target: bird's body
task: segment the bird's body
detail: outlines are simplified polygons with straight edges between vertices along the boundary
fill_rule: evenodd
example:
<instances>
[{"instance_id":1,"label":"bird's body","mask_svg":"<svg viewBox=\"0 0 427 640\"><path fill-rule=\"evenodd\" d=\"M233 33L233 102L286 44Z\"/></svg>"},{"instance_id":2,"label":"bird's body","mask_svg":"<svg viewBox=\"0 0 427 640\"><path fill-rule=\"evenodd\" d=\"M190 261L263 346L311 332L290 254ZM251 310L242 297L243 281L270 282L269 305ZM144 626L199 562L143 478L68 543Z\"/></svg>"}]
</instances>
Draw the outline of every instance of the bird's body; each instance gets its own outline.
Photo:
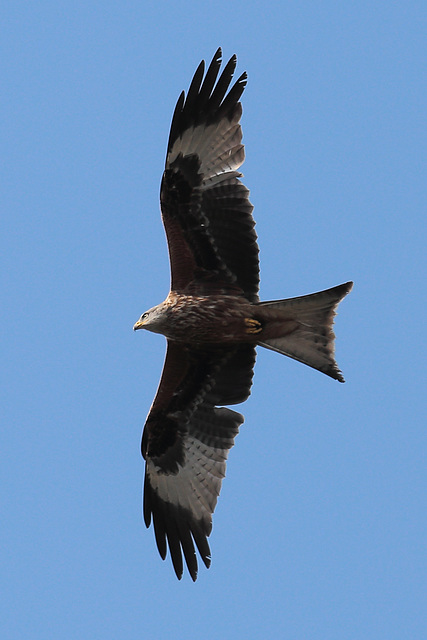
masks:
<instances>
[{"instance_id":1,"label":"bird's body","mask_svg":"<svg viewBox=\"0 0 427 640\"><path fill-rule=\"evenodd\" d=\"M250 319L253 313L253 306L245 298L217 290L215 294L186 294L171 292L163 303L154 308L153 314L154 318L151 325L149 321L143 320L143 328L162 334L168 339L182 343L201 344L218 344L247 342L251 334L250 326L244 319Z\"/></svg>"},{"instance_id":2,"label":"bird's body","mask_svg":"<svg viewBox=\"0 0 427 640\"><path fill-rule=\"evenodd\" d=\"M165 301L143 314L134 327L162 334L167 337L167 352L161 380L144 428L141 451L146 463L144 494L144 517L147 527L153 521L157 545L161 556L165 558L168 545L176 574L180 579L183 572L183 554L193 581L197 576L196 545L206 566L210 566L210 552L207 540L212 528L212 516L225 472L226 458L243 421L243 415L222 406L242 403L250 395L257 345L274 350L315 368L340 381L344 381L334 359L333 320L338 303L351 290L351 282L321 292L295 298L261 302L258 297L259 279L258 247L248 190L240 180L239 168L245 158L240 124L241 110L240 97L246 84L246 73L229 89L236 63L233 55L220 76L221 52L219 48L204 77L204 62L199 65L186 96L181 94L173 116L160 195L163 222L166 230L171 266L171 290Z\"/></svg>"}]
</instances>

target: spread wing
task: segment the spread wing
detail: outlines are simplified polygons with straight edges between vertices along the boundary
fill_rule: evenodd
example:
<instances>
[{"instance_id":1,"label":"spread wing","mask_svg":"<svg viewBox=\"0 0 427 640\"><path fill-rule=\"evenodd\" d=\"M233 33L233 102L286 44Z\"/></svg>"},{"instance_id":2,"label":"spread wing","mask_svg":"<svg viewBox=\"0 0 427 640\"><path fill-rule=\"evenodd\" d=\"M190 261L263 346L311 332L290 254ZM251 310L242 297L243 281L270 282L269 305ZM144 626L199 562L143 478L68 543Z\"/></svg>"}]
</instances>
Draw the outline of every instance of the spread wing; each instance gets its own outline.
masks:
<instances>
[{"instance_id":1,"label":"spread wing","mask_svg":"<svg viewBox=\"0 0 427 640\"><path fill-rule=\"evenodd\" d=\"M235 404L245 401L250 392L255 360L255 347L248 345L212 350L198 350L190 346L168 341L167 353L159 388L145 424L142 441L142 454L146 461L144 492L144 518L147 528L153 520L156 541L161 557L165 559L168 545L176 576L181 579L183 571L183 553L191 578L196 581L198 566L194 542L206 567L210 566L210 551L207 539L212 529L212 517L225 473L226 459L243 418L241 414L227 408L215 406L222 404Z\"/></svg>"},{"instance_id":2,"label":"spread wing","mask_svg":"<svg viewBox=\"0 0 427 640\"><path fill-rule=\"evenodd\" d=\"M165 167L161 187L161 209L168 242L171 267L171 290L184 290L193 280L224 285L240 290L251 302L258 302L259 273L258 247L248 190L239 179L242 175L237 171L244 161L244 151L240 121L242 110L239 100L246 84L246 73L242 74L227 93L236 65L236 55L231 58L218 79L221 62L221 49L218 49L204 77L204 60L200 63L191 83L187 96L183 92L178 100L172 120Z\"/></svg>"}]
</instances>

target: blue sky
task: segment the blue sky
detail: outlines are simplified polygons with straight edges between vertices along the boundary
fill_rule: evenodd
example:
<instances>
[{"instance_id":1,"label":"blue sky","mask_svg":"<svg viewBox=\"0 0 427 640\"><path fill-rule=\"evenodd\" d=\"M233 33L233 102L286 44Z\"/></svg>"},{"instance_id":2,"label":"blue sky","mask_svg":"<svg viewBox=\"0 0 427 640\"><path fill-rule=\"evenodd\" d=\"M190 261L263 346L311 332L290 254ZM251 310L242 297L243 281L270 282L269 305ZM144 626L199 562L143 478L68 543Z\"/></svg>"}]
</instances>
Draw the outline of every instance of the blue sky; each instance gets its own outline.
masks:
<instances>
[{"instance_id":1,"label":"blue sky","mask_svg":"<svg viewBox=\"0 0 427 640\"><path fill-rule=\"evenodd\" d=\"M153 2L89 2L9 2L3 3L1 55L2 184L0 190L2 337L1 521L0 630L2 639L142 638L266 638L348 640L422 639L426 638L426 405L425 401L426 11L424 2ZM273 352L259 352L252 396L242 408L246 419L231 455L211 535L212 568L200 568L198 583L176 580L169 560L162 562L141 517L143 465L139 450L141 430L158 383L164 356L164 338L131 330L140 313L165 298L170 283L167 250L159 214L159 188L171 115L179 92L187 87L200 58L210 59L220 44L226 58L237 52L239 73L246 69L250 78L243 99L243 125L246 159L243 169L255 210L261 253L261 297L265 299L302 295L353 279L356 287L341 306L336 326L338 362L347 380L345 386Z\"/></svg>"}]
</instances>

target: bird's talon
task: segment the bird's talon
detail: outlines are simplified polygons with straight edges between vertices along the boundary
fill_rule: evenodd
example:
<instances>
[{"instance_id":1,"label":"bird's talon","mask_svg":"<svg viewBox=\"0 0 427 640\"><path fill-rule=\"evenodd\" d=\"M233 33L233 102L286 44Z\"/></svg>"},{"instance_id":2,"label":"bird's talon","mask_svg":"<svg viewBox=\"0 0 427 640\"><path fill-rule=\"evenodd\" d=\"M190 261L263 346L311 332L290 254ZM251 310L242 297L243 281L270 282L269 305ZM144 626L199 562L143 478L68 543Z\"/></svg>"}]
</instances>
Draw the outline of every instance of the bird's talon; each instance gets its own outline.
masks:
<instances>
[{"instance_id":1,"label":"bird's talon","mask_svg":"<svg viewBox=\"0 0 427 640\"><path fill-rule=\"evenodd\" d=\"M260 322L254 319L250 318L245 318L244 320L246 327L246 331L247 333L256 334L261 332L262 330L262 326Z\"/></svg>"}]
</instances>

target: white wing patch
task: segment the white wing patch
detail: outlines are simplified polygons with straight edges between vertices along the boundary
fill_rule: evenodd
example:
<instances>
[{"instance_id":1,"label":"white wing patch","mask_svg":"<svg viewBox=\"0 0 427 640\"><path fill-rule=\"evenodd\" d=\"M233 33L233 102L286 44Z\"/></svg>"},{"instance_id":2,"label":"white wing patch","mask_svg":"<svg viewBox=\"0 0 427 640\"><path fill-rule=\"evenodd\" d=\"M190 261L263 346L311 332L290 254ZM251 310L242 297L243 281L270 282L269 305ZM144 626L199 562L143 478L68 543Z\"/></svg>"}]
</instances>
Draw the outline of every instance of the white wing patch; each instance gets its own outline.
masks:
<instances>
[{"instance_id":1,"label":"white wing patch","mask_svg":"<svg viewBox=\"0 0 427 640\"><path fill-rule=\"evenodd\" d=\"M169 475L163 473L155 464L151 458L147 459L147 471L152 488L164 502L171 504L189 511L197 522L202 521L204 529L210 532L212 527L212 514L216 506L218 496L220 492L222 480L225 475L228 449L215 448L207 445L191 435L186 435L184 439L185 459L184 466L178 465L179 470L177 474Z\"/></svg>"},{"instance_id":2,"label":"white wing patch","mask_svg":"<svg viewBox=\"0 0 427 640\"><path fill-rule=\"evenodd\" d=\"M211 125L202 124L188 129L177 139L167 157L166 167L170 166L181 153L183 157L197 155L201 163L199 171L205 181L217 176L235 171L244 163L244 148L241 143L242 137L241 127L239 123L241 115L241 107L240 102L236 107L231 121L226 117L222 118L219 122Z\"/></svg>"}]
</instances>

